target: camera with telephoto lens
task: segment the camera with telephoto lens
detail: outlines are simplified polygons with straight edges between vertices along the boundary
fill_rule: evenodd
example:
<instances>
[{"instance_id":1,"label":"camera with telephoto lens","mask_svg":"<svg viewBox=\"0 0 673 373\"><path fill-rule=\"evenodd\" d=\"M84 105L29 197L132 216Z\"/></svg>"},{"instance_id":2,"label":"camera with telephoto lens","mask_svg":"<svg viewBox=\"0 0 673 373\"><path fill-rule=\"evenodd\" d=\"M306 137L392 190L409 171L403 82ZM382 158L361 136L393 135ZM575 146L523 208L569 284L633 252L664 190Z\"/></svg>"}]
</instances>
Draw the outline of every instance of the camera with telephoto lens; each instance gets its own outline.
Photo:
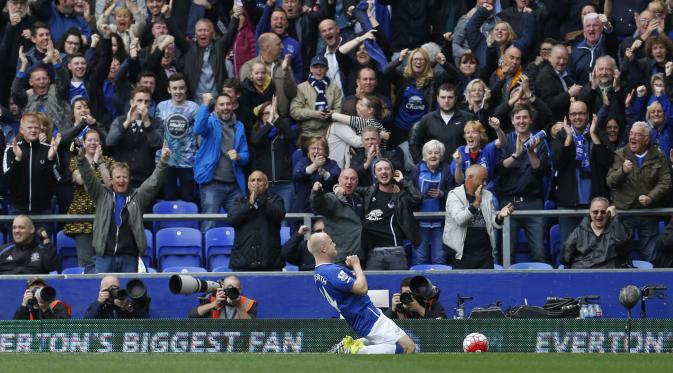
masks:
<instances>
[{"instance_id":1,"label":"camera with telephoto lens","mask_svg":"<svg viewBox=\"0 0 673 373\"><path fill-rule=\"evenodd\" d=\"M405 292L401 293L399 298L401 303L405 305L407 305L413 302L414 301L413 296L411 292Z\"/></svg>"},{"instance_id":2,"label":"camera with telephoto lens","mask_svg":"<svg viewBox=\"0 0 673 373\"><path fill-rule=\"evenodd\" d=\"M47 286L42 287L35 287L31 289L33 294L33 298L28 301L28 306L35 307L39 304L37 303L47 304L51 303L56 297L56 291L53 287Z\"/></svg>"},{"instance_id":3,"label":"camera with telephoto lens","mask_svg":"<svg viewBox=\"0 0 673 373\"><path fill-rule=\"evenodd\" d=\"M431 281L423 276L416 276L411 279L409 287L414 298L420 300L427 301L434 298L438 298L440 289L433 285Z\"/></svg>"},{"instance_id":4,"label":"camera with telephoto lens","mask_svg":"<svg viewBox=\"0 0 673 373\"><path fill-rule=\"evenodd\" d=\"M214 294L221 288L225 293L225 297L235 301L240 295L240 290L234 286L230 285L225 287L224 280L214 281L203 280L187 275L176 275L171 276L169 280L169 289L174 294L210 293Z\"/></svg>"}]
</instances>

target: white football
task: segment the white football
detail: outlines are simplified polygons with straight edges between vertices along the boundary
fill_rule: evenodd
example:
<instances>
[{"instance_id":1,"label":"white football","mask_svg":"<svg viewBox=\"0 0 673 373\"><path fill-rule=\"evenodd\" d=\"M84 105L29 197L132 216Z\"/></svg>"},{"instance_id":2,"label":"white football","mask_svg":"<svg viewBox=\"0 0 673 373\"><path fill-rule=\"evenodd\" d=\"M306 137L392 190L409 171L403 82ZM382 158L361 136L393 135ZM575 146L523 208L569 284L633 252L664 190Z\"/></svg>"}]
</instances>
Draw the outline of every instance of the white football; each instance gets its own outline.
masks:
<instances>
[{"instance_id":1,"label":"white football","mask_svg":"<svg viewBox=\"0 0 673 373\"><path fill-rule=\"evenodd\" d=\"M465 352L487 352L489 347L488 339L483 334L474 332L476 333L471 333L466 336L463 342L463 348Z\"/></svg>"}]
</instances>

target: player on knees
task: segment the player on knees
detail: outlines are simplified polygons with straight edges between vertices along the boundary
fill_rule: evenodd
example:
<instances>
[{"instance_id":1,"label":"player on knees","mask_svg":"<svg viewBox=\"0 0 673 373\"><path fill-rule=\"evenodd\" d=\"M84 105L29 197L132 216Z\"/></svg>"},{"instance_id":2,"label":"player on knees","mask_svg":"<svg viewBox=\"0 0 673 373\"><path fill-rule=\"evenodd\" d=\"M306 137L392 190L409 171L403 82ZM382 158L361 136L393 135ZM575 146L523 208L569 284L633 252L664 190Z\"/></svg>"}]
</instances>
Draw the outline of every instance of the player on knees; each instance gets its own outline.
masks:
<instances>
[{"instance_id":1,"label":"player on knees","mask_svg":"<svg viewBox=\"0 0 673 373\"><path fill-rule=\"evenodd\" d=\"M365 354L379 354L412 353L416 351L416 345L408 335L374 306L367 294L368 289L367 281L361 266L359 258L355 255L346 257L345 263L352 271L345 267L333 263L336 253L336 245L327 233L316 233L311 236L308 243L308 249L314 257L316 263L314 277L318 290L331 306L341 314L351 328L363 337L355 340L351 336L347 336L329 351L336 353Z\"/></svg>"}]
</instances>

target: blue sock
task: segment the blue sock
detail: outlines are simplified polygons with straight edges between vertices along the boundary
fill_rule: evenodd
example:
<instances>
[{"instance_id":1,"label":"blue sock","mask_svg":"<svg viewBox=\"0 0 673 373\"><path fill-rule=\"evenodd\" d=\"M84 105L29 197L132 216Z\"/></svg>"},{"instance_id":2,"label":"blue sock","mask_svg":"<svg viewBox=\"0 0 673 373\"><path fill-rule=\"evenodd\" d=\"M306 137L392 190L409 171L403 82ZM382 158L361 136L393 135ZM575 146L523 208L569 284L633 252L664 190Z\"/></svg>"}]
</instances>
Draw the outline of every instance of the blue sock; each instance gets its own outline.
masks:
<instances>
[{"instance_id":1,"label":"blue sock","mask_svg":"<svg viewBox=\"0 0 673 373\"><path fill-rule=\"evenodd\" d=\"M404 352L404 348L399 344L396 344L395 354L402 354Z\"/></svg>"}]
</instances>

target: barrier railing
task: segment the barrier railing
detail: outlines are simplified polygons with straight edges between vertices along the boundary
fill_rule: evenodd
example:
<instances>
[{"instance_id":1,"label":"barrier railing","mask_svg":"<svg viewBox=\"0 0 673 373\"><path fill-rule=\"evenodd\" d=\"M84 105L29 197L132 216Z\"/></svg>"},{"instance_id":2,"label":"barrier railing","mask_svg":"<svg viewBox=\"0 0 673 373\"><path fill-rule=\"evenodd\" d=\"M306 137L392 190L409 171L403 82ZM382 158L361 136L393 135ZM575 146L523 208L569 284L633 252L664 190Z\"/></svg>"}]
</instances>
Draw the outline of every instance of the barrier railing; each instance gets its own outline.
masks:
<instances>
[{"instance_id":1,"label":"barrier railing","mask_svg":"<svg viewBox=\"0 0 673 373\"><path fill-rule=\"evenodd\" d=\"M587 216L588 209L581 209L577 210L515 210L511 216L507 217L504 221L502 232L502 239L503 267L508 269L511 264L511 256L512 252L510 228L512 219L531 217L546 218L555 218L565 216ZM192 221L215 220L223 220L227 218L227 214L144 214L144 221L164 221L177 220ZM30 217L36 222L75 222L90 221L94 220L94 215L76 215L54 214L52 215L35 215ZM673 208L659 208L651 209L618 210L618 215L623 216L662 216L667 220L673 213ZM318 216L310 213L286 213L285 220L301 220L304 225L311 226L311 219ZM445 212L414 212L416 218L436 220L445 218ZM0 223L11 222L15 216L9 215L1 215Z\"/></svg>"}]
</instances>

